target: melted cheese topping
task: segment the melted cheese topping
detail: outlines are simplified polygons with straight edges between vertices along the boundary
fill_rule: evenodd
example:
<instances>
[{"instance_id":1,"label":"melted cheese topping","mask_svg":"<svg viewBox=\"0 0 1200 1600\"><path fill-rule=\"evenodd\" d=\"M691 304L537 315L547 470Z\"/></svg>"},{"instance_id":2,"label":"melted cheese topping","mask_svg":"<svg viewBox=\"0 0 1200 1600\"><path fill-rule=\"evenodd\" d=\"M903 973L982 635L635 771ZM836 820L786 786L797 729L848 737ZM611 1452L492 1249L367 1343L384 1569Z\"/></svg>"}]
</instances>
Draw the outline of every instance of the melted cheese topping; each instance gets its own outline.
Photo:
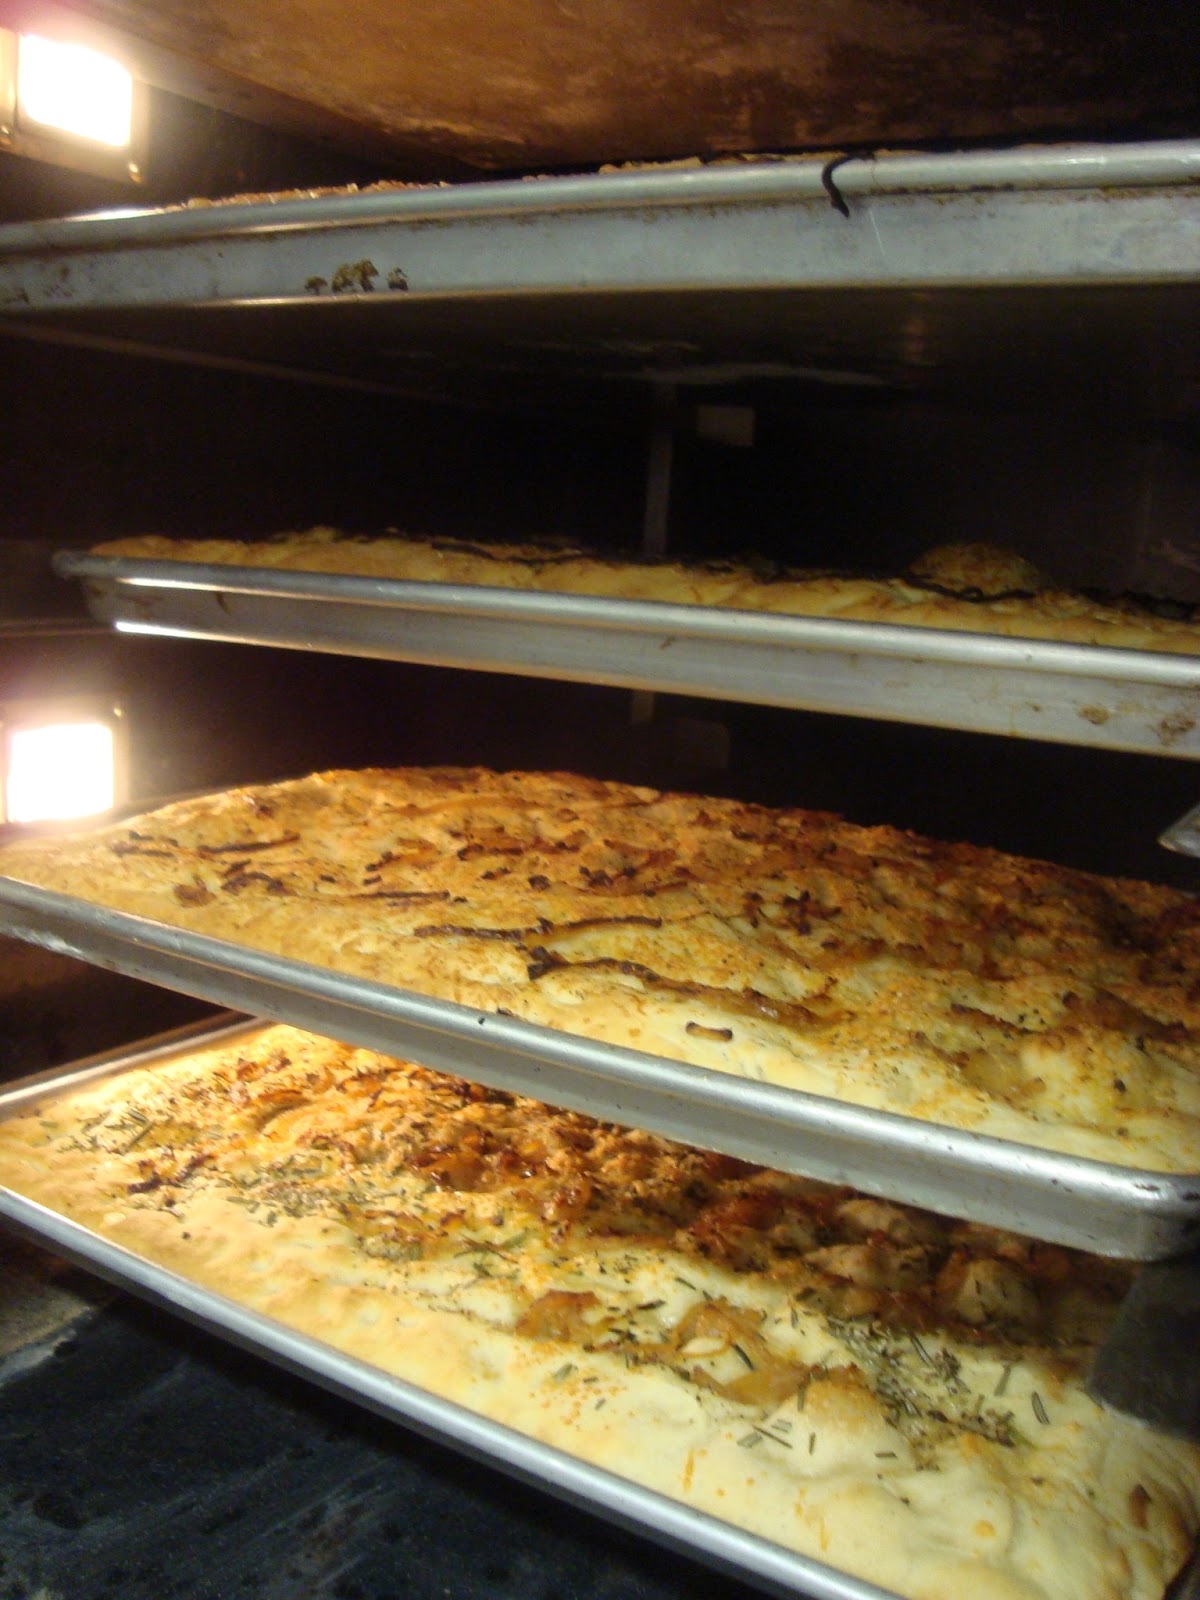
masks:
<instances>
[{"instance_id":1,"label":"melted cheese topping","mask_svg":"<svg viewBox=\"0 0 1200 1600\"><path fill-rule=\"evenodd\" d=\"M219 1292L486 1415L799 1551L921 1600L1157 1600L1200 1522L1200 1451L1106 1412L1085 1397L1080 1378L1128 1279L1123 1266L692 1150L277 1026L232 1043L125 1074L0 1126L0 1182Z\"/></svg>"},{"instance_id":2,"label":"melted cheese topping","mask_svg":"<svg viewBox=\"0 0 1200 1600\"><path fill-rule=\"evenodd\" d=\"M493 774L476 768L342 772L179 803L138 820L74 839L38 840L0 850L0 871L26 881L287 956L653 1054L1034 1145L1160 1171L1200 1171L1200 908L1185 894L811 813L671 794L559 774Z\"/></svg>"},{"instance_id":3,"label":"melted cheese topping","mask_svg":"<svg viewBox=\"0 0 1200 1600\"><path fill-rule=\"evenodd\" d=\"M699 605L802 616L875 622L1189 654L1200 652L1200 627L1192 606L1130 598L1102 598L1055 587L1027 561L991 546L971 543L940 547L921 556L904 575L865 576L728 561L697 562L603 556L576 546L507 543L482 545L454 539L429 539L399 534L350 536L322 527L262 541L179 540L147 535L101 544L94 553L106 556L331 573Z\"/></svg>"}]
</instances>

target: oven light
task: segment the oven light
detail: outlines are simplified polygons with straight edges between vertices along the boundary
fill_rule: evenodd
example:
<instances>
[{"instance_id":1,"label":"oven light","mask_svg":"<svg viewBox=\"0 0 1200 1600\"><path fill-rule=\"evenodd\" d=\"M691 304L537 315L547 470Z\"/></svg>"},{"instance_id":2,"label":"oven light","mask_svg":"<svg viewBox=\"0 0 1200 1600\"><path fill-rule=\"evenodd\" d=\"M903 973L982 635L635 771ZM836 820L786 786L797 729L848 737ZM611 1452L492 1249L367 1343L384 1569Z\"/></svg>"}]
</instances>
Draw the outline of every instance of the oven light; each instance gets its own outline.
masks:
<instances>
[{"instance_id":1,"label":"oven light","mask_svg":"<svg viewBox=\"0 0 1200 1600\"><path fill-rule=\"evenodd\" d=\"M117 150L129 149L133 133L133 77L119 62L88 47L35 35L20 35L17 50L17 111L19 124L70 135Z\"/></svg>"},{"instance_id":2,"label":"oven light","mask_svg":"<svg viewBox=\"0 0 1200 1600\"><path fill-rule=\"evenodd\" d=\"M116 743L112 724L102 722L75 722L10 728L7 733L7 767L5 777L5 810L7 821L21 823L64 820L88 816L112 808L116 799Z\"/></svg>"}]
</instances>

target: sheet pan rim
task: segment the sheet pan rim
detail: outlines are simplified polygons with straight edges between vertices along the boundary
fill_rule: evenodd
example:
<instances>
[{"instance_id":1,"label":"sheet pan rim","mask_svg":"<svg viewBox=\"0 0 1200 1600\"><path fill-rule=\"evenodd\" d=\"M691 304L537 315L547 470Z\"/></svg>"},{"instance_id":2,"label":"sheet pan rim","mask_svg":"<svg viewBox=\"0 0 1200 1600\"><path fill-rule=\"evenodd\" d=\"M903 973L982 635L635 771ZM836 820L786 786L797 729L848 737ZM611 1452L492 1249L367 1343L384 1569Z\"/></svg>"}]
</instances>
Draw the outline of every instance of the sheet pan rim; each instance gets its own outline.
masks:
<instances>
[{"instance_id":1,"label":"sheet pan rim","mask_svg":"<svg viewBox=\"0 0 1200 1600\"><path fill-rule=\"evenodd\" d=\"M772 644L782 648L813 649L1003 668L1021 666L1055 674L1127 679L1131 683L1176 688L1200 688L1200 651L1196 655L882 622L770 613L662 601L626 600L567 593L525 591L492 586L455 584L127 557L109 557L67 550L56 553L53 564L60 575L99 585L112 592L142 588L202 590L223 593L357 605L385 609L441 612L519 622L587 623L623 631Z\"/></svg>"},{"instance_id":2,"label":"sheet pan rim","mask_svg":"<svg viewBox=\"0 0 1200 1600\"><path fill-rule=\"evenodd\" d=\"M512 179L486 179L451 185L419 184L392 190L275 195L245 201L232 196L203 207L102 212L48 222L11 223L0 229L0 256L124 246L136 248L198 238L226 238L299 229L327 229L367 223L417 222L569 213L583 210L737 205L752 202L828 201L824 178L829 158L820 153L726 164L712 163L689 167L662 163L605 172ZM918 150L856 154L838 167L838 188L848 195L968 194L1015 190L1035 193L1078 190L1190 189L1200 172L1200 141L1187 137L1121 144L1091 141L939 153Z\"/></svg>"},{"instance_id":3,"label":"sheet pan rim","mask_svg":"<svg viewBox=\"0 0 1200 1600\"><path fill-rule=\"evenodd\" d=\"M914 1203L1096 1252L1140 1260L1162 1259L1195 1245L1200 1229L1200 1174L1175 1174L1103 1163L674 1061L343 974L0 876L0 931L141 977L148 962L157 980L201 997L396 1055L422 1055L402 1042L406 1029L427 1043L426 1064L596 1114L596 1085L612 1120L644 1126L664 1135L785 1168L773 1143L781 1123L791 1139L809 1144L802 1164L793 1156L792 1169L880 1194L911 1193ZM676 1128L688 1116L713 1119L709 1138ZM876 1167L882 1151L901 1167L901 1176L882 1183ZM1013 1219L1014 1196L1036 1220L1032 1226ZM813 1154L836 1149L836 1161ZM445 1064L448 1049L459 1064ZM1047 1227L1047 1208L1057 1220Z\"/></svg>"}]
</instances>

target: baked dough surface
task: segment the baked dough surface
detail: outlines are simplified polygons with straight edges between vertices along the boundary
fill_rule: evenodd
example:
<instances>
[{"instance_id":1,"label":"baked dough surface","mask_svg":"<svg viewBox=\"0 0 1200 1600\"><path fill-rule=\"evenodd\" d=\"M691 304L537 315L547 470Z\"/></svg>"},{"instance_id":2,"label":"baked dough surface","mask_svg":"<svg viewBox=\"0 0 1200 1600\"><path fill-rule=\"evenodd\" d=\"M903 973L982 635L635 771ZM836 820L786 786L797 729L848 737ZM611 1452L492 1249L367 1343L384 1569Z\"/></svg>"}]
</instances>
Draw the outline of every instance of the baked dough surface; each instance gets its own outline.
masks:
<instances>
[{"instance_id":1,"label":"baked dough surface","mask_svg":"<svg viewBox=\"0 0 1200 1600\"><path fill-rule=\"evenodd\" d=\"M0 1125L0 1183L211 1289L497 1421L821 1561L918 1600L1158 1600L1200 1525L1200 1450L1104 1410L1085 1396L1081 1376L1128 1280L1125 1266L750 1166L275 1026L105 1080Z\"/></svg>"},{"instance_id":2,"label":"baked dough surface","mask_svg":"<svg viewBox=\"0 0 1200 1600\"><path fill-rule=\"evenodd\" d=\"M95 555L317 572L667 602L813 617L874 622L1188 654L1200 652L1200 625L1191 606L1127 598L1104 598L1065 589L1050 582L1029 561L986 544L948 544L924 554L903 575L862 576L731 561L699 562L603 556L579 547L512 543L478 544L462 540L422 538L395 533L355 536L320 527L259 541L170 539L152 534L100 544Z\"/></svg>"},{"instance_id":3,"label":"baked dough surface","mask_svg":"<svg viewBox=\"0 0 1200 1600\"><path fill-rule=\"evenodd\" d=\"M269 952L671 1059L1037 1146L1160 1171L1200 1172L1200 906L1181 891L1083 872L817 813L669 793L559 773L504 773L459 768L344 771L191 799L89 835L29 841L0 850L1 874Z\"/></svg>"}]
</instances>

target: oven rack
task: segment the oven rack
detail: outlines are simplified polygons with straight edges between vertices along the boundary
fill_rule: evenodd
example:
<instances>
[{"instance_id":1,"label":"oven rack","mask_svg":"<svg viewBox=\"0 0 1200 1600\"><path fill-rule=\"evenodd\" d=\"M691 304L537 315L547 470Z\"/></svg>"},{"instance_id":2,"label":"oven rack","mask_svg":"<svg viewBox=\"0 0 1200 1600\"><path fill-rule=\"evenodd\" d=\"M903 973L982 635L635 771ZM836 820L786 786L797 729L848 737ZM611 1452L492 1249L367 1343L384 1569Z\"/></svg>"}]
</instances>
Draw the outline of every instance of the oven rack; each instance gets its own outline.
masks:
<instances>
[{"instance_id":1,"label":"oven rack","mask_svg":"<svg viewBox=\"0 0 1200 1600\"><path fill-rule=\"evenodd\" d=\"M1171 403L1197 367L1196 301L1200 267L1200 146L856 159L831 172L813 162L718 167L271 202L0 229L0 331L394 391L423 388L447 354L465 351L506 375L531 371L698 384L743 377L865 386L903 385L932 368L1004 393L1022 382L1015 350L1032 342L1058 382L1077 383L1080 370L1119 370L1133 399ZM473 1072L486 1040L493 1074L492 1042L529 1067L528 1090L563 1065L560 1035L547 1058L530 1025L429 1004L394 991L386 1007L344 979L296 973L110 913L89 917L0 889L0 927L44 945L143 977L393 1051L411 1036L432 1065ZM881 1186L928 1205L947 1174L969 1175L982 1220L1127 1255L1170 1254L1195 1242L1200 1182L1115 1170L1119 1199L1093 1163L987 1148L999 1143L934 1129L926 1147ZM969 660L948 663L968 687L1002 666L1015 712L1017 675L1031 671L1019 726L994 731L1193 757L1195 680L1144 679L1125 652L1094 675L1096 696L1081 700L1089 673L1080 662L1057 675L1040 644L970 640ZM128 1263L81 1246L68 1225L9 1211L9 1220L122 1282L387 1413L396 1401L240 1318L220 1318L172 1285L138 1283ZM326 643L301 616L294 641L262 637L263 617L244 635L204 627L215 611L243 620L243 597L290 629L281 600L312 613L311 594L265 596L218 587L194 597L194 616L155 616L161 630L367 654L365 609L355 596ZM821 658L816 675L832 710L838 669L865 651L894 678L896 661L917 675L915 698L937 681L910 633L894 652L818 631L799 648ZM672 1133L679 1106L694 1110L658 1062L638 1124ZM612 652L610 625L667 655L665 619L608 615L591 650ZM854 1109L817 1103L810 1135L826 1149L855 1127ZM453 628L476 635L508 622L451 596ZM760 1141L775 1091L733 1083ZM1167 322L1184 331L1160 361L1144 360L1146 345ZM765 657L738 667L773 683L780 641L759 642ZM425 639L426 607L410 601L402 608L409 640ZM453 1438L458 1419L408 1412L408 1421ZM699 676L716 669L704 654L720 629L702 622ZM806 1593L858 1598L805 1572ZM722 1134L742 1111L716 1099ZM908 720L898 687L892 708L864 712ZM676 1532L655 1506L645 1531ZM570 1496L577 1482L554 1462L554 1481ZM673 688L646 669L630 686ZM877 1174L854 1172L859 1187L881 1189ZM628 1521L617 1487L608 1510ZM595 657L578 675L601 682ZM1035 656L988 655L995 644ZM1131 666L1140 699L1128 713ZM581 1486L584 1503L599 1503L591 1482ZM939 719L952 691L937 688ZM1067 294L1075 315L1058 317Z\"/></svg>"}]
</instances>

